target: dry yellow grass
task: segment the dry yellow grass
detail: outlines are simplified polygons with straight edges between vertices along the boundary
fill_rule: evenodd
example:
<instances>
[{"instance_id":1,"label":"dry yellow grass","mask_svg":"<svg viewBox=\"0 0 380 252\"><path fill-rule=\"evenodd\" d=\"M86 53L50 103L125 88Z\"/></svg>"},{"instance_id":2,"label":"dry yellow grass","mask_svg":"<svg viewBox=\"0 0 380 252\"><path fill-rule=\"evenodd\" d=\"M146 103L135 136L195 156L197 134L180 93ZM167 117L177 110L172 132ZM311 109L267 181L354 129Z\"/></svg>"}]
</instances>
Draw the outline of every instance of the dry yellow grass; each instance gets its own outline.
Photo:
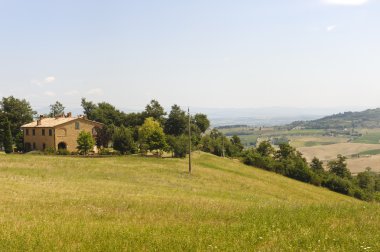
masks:
<instances>
[{"instance_id":1,"label":"dry yellow grass","mask_svg":"<svg viewBox=\"0 0 380 252\"><path fill-rule=\"evenodd\" d=\"M364 171L366 167L371 167L372 169L372 171L379 172L380 172L380 155L377 155L373 156L365 157L349 159L347 160L349 169L352 171L350 172L356 173Z\"/></svg>"}]
</instances>

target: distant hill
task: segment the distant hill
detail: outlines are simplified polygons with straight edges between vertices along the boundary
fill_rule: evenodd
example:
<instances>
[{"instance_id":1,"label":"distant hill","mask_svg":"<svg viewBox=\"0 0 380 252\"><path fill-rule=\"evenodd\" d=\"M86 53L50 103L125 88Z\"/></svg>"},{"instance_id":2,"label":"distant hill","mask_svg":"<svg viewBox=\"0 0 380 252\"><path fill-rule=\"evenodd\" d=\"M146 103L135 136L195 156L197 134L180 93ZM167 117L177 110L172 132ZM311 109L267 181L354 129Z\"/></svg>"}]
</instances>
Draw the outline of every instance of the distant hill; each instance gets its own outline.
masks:
<instances>
[{"instance_id":1,"label":"distant hill","mask_svg":"<svg viewBox=\"0 0 380 252\"><path fill-rule=\"evenodd\" d=\"M288 128L292 128L301 127L308 129L328 129L363 128L376 128L380 127L380 107L375 109L369 109L364 111L358 112L348 112L340 113L329 116L324 117L320 119L309 121L296 121L288 125Z\"/></svg>"}]
</instances>

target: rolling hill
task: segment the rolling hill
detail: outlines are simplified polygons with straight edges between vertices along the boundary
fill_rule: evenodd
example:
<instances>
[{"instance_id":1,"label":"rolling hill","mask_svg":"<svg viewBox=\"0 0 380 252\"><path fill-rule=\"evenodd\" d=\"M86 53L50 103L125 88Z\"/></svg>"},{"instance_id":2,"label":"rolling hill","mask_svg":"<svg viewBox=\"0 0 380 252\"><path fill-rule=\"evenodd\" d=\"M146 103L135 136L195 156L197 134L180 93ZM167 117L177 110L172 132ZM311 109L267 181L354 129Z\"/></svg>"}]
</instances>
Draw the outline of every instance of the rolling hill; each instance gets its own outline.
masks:
<instances>
[{"instance_id":1,"label":"rolling hill","mask_svg":"<svg viewBox=\"0 0 380 252\"><path fill-rule=\"evenodd\" d=\"M220 158L199 152L194 155L193 175L187 175L187 160L147 158L134 156L92 159L49 156L19 155L0 155L0 249L7 251L175 251L380 251L380 205L361 201L272 173L246 166L237 161Z\"/></svg>"},{"instance_id":2,"label":"rolling hill","mask_svg":"<svg viewBox=\"0 0 380 252\"><path fill-rule=\"evenodd\" d=\"M336 114L319 119L310 121L297 121L290 124L287 128L303 127L307 129L343 129L348 128L346 129L357 128L380 128L380 107L375 109L369 109L364 111L358 112L347 112Z\"/></svg>"}]
</instances>

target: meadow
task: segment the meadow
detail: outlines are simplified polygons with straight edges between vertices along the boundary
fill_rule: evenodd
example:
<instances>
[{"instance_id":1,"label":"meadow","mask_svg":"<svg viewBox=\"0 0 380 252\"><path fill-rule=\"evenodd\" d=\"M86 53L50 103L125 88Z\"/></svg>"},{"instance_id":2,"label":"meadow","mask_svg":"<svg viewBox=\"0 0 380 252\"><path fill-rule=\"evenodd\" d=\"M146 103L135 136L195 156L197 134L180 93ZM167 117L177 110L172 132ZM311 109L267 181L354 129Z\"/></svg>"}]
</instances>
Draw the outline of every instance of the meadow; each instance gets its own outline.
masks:
<instances>
[{"instance_id":1,"label":"meadow","mask_svg":"<svg viewBox=\"0 0 380 252\"><path fill-rule=\"evenodd\" d=\"M0 155L0 247L2 251L253 251L380 251L380 204L361 201L317 187L299 182L270 172L246 166L235 160L224 159L197 151L194 155L192 175L187 174L187 161L183 159L169 159L147 158L135 156L94 159L50 156L20 155Z\"/></svg>"}]
</instances>

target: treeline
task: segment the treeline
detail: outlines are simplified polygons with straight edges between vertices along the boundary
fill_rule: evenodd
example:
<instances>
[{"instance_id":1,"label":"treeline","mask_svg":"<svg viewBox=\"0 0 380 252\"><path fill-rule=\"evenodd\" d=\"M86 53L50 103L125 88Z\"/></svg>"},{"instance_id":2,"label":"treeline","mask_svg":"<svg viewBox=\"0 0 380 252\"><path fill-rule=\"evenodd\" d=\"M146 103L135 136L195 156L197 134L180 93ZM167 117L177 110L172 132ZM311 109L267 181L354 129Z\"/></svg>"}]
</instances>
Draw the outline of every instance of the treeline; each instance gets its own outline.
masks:
<instances>
[{"instance_id":1,"label":"treeline","mask_svg":"<svg viewBox=\"0 0 380 252\"><path fill-rule=\"evenodd\" d=\"M153 153L159 156L166 152L171 152L174 157L183 157L187 155L189 139L188 135L189 127L189 115L177 105L173 105L169 113L167 113L157 100L153 100L146 106L144 111L137 113L126 113L119 110L109 103L104 102L96 104L83 98L81 104L85 115L89 120L93 120L104 124L105 126L97 131L97 146L103 147L102 151L105 152L111 151L107 147L112 147L122 154L129 154L140 153L145 154L149 152ZM203 135L210 126L210 122L206 115L198 113L190 117L191 137L191 141L196 148L200 142Z\"/></svg>"},{"instance_id":2,"label":"treeline","mask_svg":"<svg viewBox=\"0 0 380 252\"><path fill-rule=\"evenodd\" d=\"M323 162L315 157L309 165L301 153L287 143L283 143L279 145L279 149L276 151L268 141L260 142L259 147L246 150L242 153L242 159L245 164L250 165L270 171L275 172L294 179L307 183L328 188L333 191L354 197L359 199L368 201L375 200L380 201L380 175L370 171L370 169L364 172L359 173L357 177L353 177L347 167L346 158L338 154L336 161L335 159L327 163L327 171L324 169Z\"/></svg>"}]
</instances>

